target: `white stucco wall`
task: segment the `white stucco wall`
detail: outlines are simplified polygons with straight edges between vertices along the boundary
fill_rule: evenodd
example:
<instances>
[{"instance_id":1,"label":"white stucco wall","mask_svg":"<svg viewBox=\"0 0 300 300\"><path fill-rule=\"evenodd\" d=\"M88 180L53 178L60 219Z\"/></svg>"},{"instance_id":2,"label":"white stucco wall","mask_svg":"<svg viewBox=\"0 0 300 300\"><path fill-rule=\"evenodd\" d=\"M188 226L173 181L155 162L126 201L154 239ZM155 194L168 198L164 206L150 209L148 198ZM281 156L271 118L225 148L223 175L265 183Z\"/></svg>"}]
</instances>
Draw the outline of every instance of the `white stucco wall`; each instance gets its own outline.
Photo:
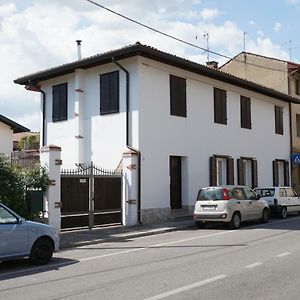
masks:
<instances>
[{"instance_id":1,"label":"white stucco wall","mask_svg":"<svg viewBox=\"0 0 300 300\"><path fill-rule=\"evenodd\" d=\"M142 155L142 209L158 207L169 207L170 203L169 190L169 155L184 156L183 181L182 205L193 205L199 188L209 185L209 157L215 154L232 156L235 160L234 164L235 172L235 183L237 183L236 159L242 157L255 157L258 162L258 185L272 185L272 159L289 159L289 123L288 104L274 99L230 85L143 58L140 65L140 148ZM170 115L170 99L169 74L186 78L187 90L187 118L178 117ZM227 111L228 125L223 125L214 123L213 86L227 90ZM252 117L252 129L242 129L240 125L240 95L251 97ZM284 107L284 136L275 134L274 104Z\"/></svg>"},{"instance_id":2,"label":"white stucco wall","mask_svg":"<svg viewBox=\"0 0 300 300\"><path fill-rule=\"evenodd\" d=\"M8 155L13 151L13 132L9 126L1 122L0 123L0 153L2 153Z\"/></svg>"},{"instance_id":3,"label":"white stucco wall","mask_svg":"<svg viewBox=\"0 0 300 300\"><path fill-rule=\"evenodd\" d=\"M126 78L125 73L112 63L88 69L84 71L84 78L81 88L83 91L84 111L83 123L84 160L86 164L92 162L98 166L107 169L116 169L122 158L123 151L126 151ZM74 115L76 111L75 106L75 73L43 82L42 88L46 93L46 144L53 144L62 148L62 152L63 168L75 168L75 164L78 160L77 151L78 144L75 137L78 133L78 126L76 116ZM114 114L100 115L100 75L109 72L116 71L119 70L120 86L120 112ZM137 64L132 63L138 59L132 58L118 62L130 72L130 104L133 133L129 135L134 137L130 142L134 147L138 147L138 128L137 124L138 120L137 73ZM67 121L52 122L52 85L68 82L68 117Z\"/></svg>"}]
</instances>

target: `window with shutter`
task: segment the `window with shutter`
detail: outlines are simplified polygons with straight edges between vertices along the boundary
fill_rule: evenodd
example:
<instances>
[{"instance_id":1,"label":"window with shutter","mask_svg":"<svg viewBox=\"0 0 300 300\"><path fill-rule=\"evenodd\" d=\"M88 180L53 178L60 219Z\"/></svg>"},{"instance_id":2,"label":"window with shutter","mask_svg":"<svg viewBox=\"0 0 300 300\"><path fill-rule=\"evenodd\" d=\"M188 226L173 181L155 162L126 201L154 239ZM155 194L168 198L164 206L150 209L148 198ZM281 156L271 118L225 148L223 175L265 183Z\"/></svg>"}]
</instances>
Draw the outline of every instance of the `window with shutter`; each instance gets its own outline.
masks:
<instances>
[{"instance_id":1,"label":"window with shutter","mask_svg":"<svg viewBox=\"0 0 300 300\"><path fill-rule=\"evenodd\" d=\"M281 107L275 106L275 132L276 134L280 134L283 135L283 108Z\"/></svg>"},{"instance_id":2,"label":"window with shutter","mask_svg":"<svg viewBox=\"0 0 300 300\"><path fill-rule=\"evenodd\" d=\"M52 121L54 122L58 121L67 120L67 83L63 83L63 84L56 85L52 87Z\"/></svg>"},{"instance_id":3,"label":"window with shutter","mask_svg":"<svg viewBox=\"0 0 300 300\"><path fill-rule=\"evenodd\" d=\"M251 129L251 102L250 98L243 96L241 96L240 99L241 121L241 126L242 128Z\"/></svg>"},{"instance_id":4,"label":"window with shutter","mask_svg":"<svg viewBox=\"0 0 300 300\"><path fill-rule=\"evenodd\" d=\"M215 88L214 89L214 122L217 123L226 125L227 123L227 98L226 91L221 89Z\"/></svg>"},{"instance_id":5,"label":"window with shutter","mask_svg":"<svg viewBox=\"0 0 300 300\"><path fill-rule=\"evenodd\" d=\"M119 71L109 72L111 73L101 74L100 77L100 115L110 114L115 113L119 113Z\"/></svg>"},{"instance_id":6,"label":"window with shutter","mask_svg":"<svg viewBox=\"0 0 300 300\"><path fill-rule=\"evenodd\" d=\"M187 116L186 105L186 80L185 78L181 78L173 75L170 75L170 114L176 116L185 117Z\"/></svg>"},{"instance_id":7,"label":"window with shutter","mask_svg":"<svg viewBox=\"0 0 300 300\"><path fill-rule=\"evenodd\" d=\"M296 95L300 95L300 80L295 80L295 93Z\"/></svg>"},{"instance_id":8,"label":"window with shutter","mask_svg":"<svg viewBox=\"0 0 300 300\"><path fill-rule=\"evenodd\" d=\"M296 114L296 122L297 136L300 137L300 114Z\"/></svg>"}]
</instances>

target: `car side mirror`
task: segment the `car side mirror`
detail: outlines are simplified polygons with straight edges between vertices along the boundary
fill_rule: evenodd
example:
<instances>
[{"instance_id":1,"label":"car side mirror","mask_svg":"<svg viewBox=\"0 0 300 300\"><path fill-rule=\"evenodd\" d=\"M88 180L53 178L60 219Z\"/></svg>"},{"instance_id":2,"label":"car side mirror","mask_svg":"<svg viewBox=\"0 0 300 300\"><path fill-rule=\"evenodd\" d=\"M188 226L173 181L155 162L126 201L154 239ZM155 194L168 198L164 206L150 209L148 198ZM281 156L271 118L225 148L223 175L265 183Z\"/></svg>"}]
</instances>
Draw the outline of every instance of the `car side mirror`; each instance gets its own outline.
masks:
<instances>
[{"instance_id":1,"label":"car side mirror","mask_svg":"<svg viewBox=\"0 0 300 300\"><path fill-rule=\"evenodd\" d=\"M260 196L262 195L258 194L257 193L256 200L258 200L262 197Z\"/></svg>"},{"instance_id":2,"label":"car side mirror","mask_svg":"<svg viewBox=\"0 0 300 300\"><path fill-rule=\"evenodd\" d=\"M18 218L17 220L17 224L22 224L23 223L23 219L22 218Z\"/></svg>"}]
</instances>

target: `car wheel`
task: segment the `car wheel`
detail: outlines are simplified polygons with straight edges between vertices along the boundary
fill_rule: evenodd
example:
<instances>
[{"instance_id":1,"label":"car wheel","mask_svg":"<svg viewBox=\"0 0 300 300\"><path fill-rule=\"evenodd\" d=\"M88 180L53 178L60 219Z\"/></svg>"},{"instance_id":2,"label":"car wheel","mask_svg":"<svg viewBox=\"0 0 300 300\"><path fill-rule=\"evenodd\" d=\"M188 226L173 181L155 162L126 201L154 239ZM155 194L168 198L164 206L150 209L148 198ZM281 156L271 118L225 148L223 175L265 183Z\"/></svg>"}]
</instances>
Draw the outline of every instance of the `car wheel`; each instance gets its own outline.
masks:
<instances>
[{"instance_id":1,"label":"car wheel","mask_svg":"<svg viewBox=\"0 0 300 300\"><path fill-rule=\"evenodd\" d=\"M268 209L266 208L265 207L262 213L262 217L261 219L262 223L267 223L269 220L270 214Z\"/></svg>"},{"instance_id":2,"label":"car wheel","mask_svg":"<svg viewBox=\"0 0 300 300\"><path fill-rule=\"evenodd\" d=\"M280 210L280 216L283 220L284 219L287 217L287 208L283 206L282 206Z\"/></svg>"},{"instance_id":3,"label":"car wheel","mask_svg":"<svg viewBox=\"0 0 300 300\"><path fill-rule=\"evenodd\" d=\"M38 240L34 243L34 244L31 250L30 259L33 264L37 265L41 265L46 264L51 260L53 253L53 246L51 242L48 240L43 238Z\"/></svg>"},{"instance_id":4,"label":"car wheel","mask_svg":"<svg viewBox=\"0 0 300 300\"><path fill-rule=\"evenodd\" d=\"M231 222L230 220L229 227L232 229L238 229L240 227L241 221L241 217L239 213L237 212L235 212L232 217Z\"/></svg>"},{"instance_id":5,"label":"car wheel","mask_svg":"<svg viewBox=\"0 0 300 300\"><path fill-rule=\"evenodd\" d=\"M201 229L205 228L205 222L195 221L195 225L196 225L198 229Z\"/></svg>"}]
</instances>

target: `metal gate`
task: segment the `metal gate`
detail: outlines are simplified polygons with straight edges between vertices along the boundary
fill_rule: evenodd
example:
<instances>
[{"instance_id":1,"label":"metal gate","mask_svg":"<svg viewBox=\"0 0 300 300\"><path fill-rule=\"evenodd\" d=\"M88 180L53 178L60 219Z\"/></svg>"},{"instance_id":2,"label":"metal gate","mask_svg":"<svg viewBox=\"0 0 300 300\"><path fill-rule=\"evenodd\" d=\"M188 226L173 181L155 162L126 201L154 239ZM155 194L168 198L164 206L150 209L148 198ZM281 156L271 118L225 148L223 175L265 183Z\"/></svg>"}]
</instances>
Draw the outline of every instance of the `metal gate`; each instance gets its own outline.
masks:
<instances>
[{"instance_id":1,"label":"metal gate","mask_svg":"<svg viewBox=\"0 0 300 300\"><path fill-rule=\"evenodd\" d=\"M61 211L62 215L61 222L61 228L68 228L89 227L91 230L95 225L114 224L120 224L122 216L121 212L122 190L122 173L118 171L111 171L100 168L98 168L92 164L88 166L81 166L80 168L69 170L62 170L61 175L61 198L62 206Z\"/></svg>"}]
</instances>

